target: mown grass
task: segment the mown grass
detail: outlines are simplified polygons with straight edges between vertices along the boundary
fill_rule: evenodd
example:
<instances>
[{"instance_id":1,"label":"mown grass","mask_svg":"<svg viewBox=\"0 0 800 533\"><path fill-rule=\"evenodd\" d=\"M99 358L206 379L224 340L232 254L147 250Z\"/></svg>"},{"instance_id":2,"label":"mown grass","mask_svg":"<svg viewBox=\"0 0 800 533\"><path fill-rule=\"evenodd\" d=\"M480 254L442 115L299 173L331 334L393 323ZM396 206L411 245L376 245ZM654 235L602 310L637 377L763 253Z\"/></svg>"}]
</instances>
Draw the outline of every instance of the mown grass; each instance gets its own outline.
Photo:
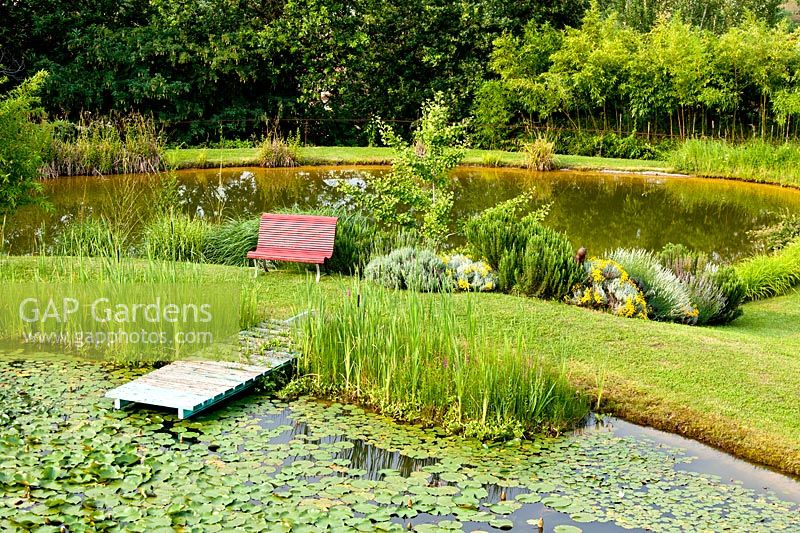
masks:
<instances>
[{"instance_id":1,"label":"mown grass","mask_svg":"<svg viewBox=\"0 0 800 533\"><path fill-rule=\"evenodd\" d=\"M206 168L248 166L259 166L258 148L227 149L183 148L167 150L166 159L171 168ZM300 147L299 152L300 165L325 165L390 164L393 154L391 148L379 147ZM624 171L664 171L666 166L663 162L653 161L558 155L555 162L558 167L590 170L605 169ZM527 165L525 153L494 150L468 150L463 164L475 166L506 167L516 167L523 168Z\"/></svg>"},{"instance_id":2,"label":"mown grass","mask_svg":"<svg viewBox=\"0 0 800 533\"><path fill-rule=\"evenodd\" d=\"M727 327L702 327L624 319L559 303L499 294L453 295L456 312L463 315L470 300L474 314L486 323L485 331L489 342L519 336L530 351L567 362L570 381L595 396L601 395L605 410L627 419L702 440L740 456L800 475L800 417L796 416L800 390L800 291L789 295L745 304L745 315ZM257 277L260 290L259 310L267 317L286 317L303 310L309 275L278 271ZM28 277L35 274L42 280L48 269L63 273L67 259L45 259L29 257L0 257L0 279ZM324 276L319 287L330 301L345 299L351 283L350 278ZM182 266L199 270L207 280L248 275L246 269L211 265Z\"/></svg>"},{"instance_id":3,"label":"mown grass","mask_svg":"<svg viewBox=\"0 0 800 533\"><path fill-rule=\"evenodd\" d=\"M689 140L677 148L669 157L669 161L656 161L565 155L555 155L555 168L581 170L605 170L623 172L677 172L706 177L715 177L796 187L800 187L800 145L788 144L775 146L759 142L753 142L742 145L732 145L719 141ZM175 168L204 168L246 166L258 166L258 149L175 149L166 151L166 159L169 165ZM379 147L301 147L299 151L299 164L304 165L326 165L391 164L392 149ZM472 166L526 168L527 160L525 153L494 150L468 150L462 164Z\"/></svg>"}]
</instances>

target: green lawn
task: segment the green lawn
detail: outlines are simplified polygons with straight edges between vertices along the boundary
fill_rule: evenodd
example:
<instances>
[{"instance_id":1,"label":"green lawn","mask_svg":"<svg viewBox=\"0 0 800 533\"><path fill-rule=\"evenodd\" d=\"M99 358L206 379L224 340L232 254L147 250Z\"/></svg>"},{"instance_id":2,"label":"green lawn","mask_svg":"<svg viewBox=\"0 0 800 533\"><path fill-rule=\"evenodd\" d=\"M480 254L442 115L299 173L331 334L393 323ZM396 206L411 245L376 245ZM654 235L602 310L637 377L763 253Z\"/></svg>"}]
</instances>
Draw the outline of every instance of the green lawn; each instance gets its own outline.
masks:
<instances>
[{"instance_id":1,"label":"green lawn","mask_svg":"<svg viewBox=\"0 0 800 533\"><path fill-rule=\"evenodd\" d=\"M169 165L175 168L207 168L257 165L257 148L244 148L242 149L173 149L167 151L166 158ZM392 155L391 148L373 147L304 147L300 149L301 163L306 165L377 164L390 164ZM559 155L556 162L560 167L590 170L606 169L624 171L666 171L666 163L659 161L631 160L622 159ZM524 166L524 157L523 153L494 150L468 150L464 161L465 165L519 167Z\"/></svg>"},{"instance_id":2,"label":"green lawn","mask_svg":"<svg viewBox=\"0 0 800 533\"><path fill-rule=\"evenodd\" d=\"M605 409L624 418L702 440L744 457L800 475L800 291L783 297L746 304L744 316L729 326L704 328L620 318L559 303L498 294L454 295L461 310L470 299L478 315L490 323L499 340L504 335L523 335L530 350L568 359L572 382L596 396L601 393ZM295 272L271 272L256 279L263 291L262 312L269 317L287 317L302 309L308 275ZM51 278L49 263L59 262L58 272L64 271L64 260L13 257L0 259L0 279ZM209 280L240 279L248 274L244 269L197 265ZM353 280L336 276L324 276L320 286L331 299L341 298Z\"/></svg>"}]
</instances>

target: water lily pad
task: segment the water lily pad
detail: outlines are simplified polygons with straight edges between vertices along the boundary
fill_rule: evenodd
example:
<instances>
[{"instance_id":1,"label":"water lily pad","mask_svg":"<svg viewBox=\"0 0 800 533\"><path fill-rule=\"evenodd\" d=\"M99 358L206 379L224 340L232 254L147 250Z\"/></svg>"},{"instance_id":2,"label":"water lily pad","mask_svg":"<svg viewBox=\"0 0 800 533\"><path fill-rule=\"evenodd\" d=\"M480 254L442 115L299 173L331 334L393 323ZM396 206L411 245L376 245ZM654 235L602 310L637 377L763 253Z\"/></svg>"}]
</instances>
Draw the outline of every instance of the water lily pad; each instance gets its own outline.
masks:
<instances>
[{"instance_id":1,"label":"water lily pad","mask_svg":"<svg viewBox=\"0 0 800 533\"><path fill-rule=\"evenodd\" d=\"M553 495L542 499L541 503L555 510L563 510L567 508L572 504L572 500L564 496Z\"/></svg>"},{"instance_id":2,"label":"water lily pad","mask_svg":"<svg viewBox=\"0 0 800 533\"><path fill-rule=\"evenodd\" d=\"M514 524L510 519L497 518L490 521L489 523L492 527L503 530L507 530L513 528Z\"/></svg>"}]
</instances>

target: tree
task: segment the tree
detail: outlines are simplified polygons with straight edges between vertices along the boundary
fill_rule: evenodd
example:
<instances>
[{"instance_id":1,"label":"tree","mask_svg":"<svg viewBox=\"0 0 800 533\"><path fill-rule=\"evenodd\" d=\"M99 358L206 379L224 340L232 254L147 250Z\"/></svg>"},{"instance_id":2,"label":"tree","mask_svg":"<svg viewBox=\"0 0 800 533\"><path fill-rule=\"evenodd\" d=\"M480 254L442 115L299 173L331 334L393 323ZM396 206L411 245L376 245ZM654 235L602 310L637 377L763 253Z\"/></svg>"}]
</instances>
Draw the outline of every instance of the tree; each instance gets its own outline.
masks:
<instances>
[{"instance_id":1,"label":"tree","mask_svg":"<svg viewBox=\"0 0 800 533\"><path fill-rule=\"evenodd\" d=\"M46 147L49 136L49 129L43 121L44 115L38 105L38 99L35 95L46 79L46 73L41 71L36 74L0 98L0 215L2 219L0 226L0 249L4 248L4 232L7 216L25 205L47 205L39 179L39 170L42 164L42 154Z\"/></svg>"},{"instance_id":2,"label":"tree","mask_svg":"<svg viewBox=\"0 0 800 533\"><path fill-rule=\"evenodd\" d=\"M755 96L755 105L762 138L766 137L767 125L767 114L770 96L780 92L790 79L790 66L797 61L797 35L789 32L786 26L769 27L766 23L748 15L740 24L733 27L720 37L714 54L717 70L729 73L727 77L733 85L733 89L738 96L737 108L749 94ZM734 109L734 130L737 109Z\"/></svg>"},{"instance_id":3,"label":"tree","mask_svg":"<svg viewBox=\"0 0 800 533\"><path fill-rule=\"evenodd\" d=\"M380 176L371 181L372 191L361 197L367 211L371 213L382 223L397 227L413 227L421 220L421 234L432 244L440 243L447 236L447 227L453 202L453 194L449 173L465 156L463 141L466 122L450 123L450 110L442 93L437 93L433 99L424 103L422 107L422 117L412 135L412 142L406 141L385 123L380 122L379 126L384 143L393 148L395 153L391 172Z\"/></svg>"},{"instance_id":4,"label":"tree","mask_svg":"<svg viewBox=\"0 0 800 533\"><path fill-rule=\"evenodd\" d=\"M608 129L610 110L619 111L623 95L621 89L627 79L631 58L635 56L641 44L641 35L622 24L614 13L606 17L602 13L597 3L593 2L579 29L566 29L561 48L551 56L553 63L551 71L569 80L571 91L576 101L582 103L585 109L590 115L595 129ZM595 124L594 109L601 109L603 121L601 125Z\"/></svg>"},{"instance_id":5,"label":"tree","mask_svg":"<svg viewBox=\"0 0 800 533\"><path fill-rule=\"evenodd\" d=\"M722 34L731 27L741 22L748 12L770 25L777 23L781 16L781 8L782 0L608 0L603 3L605 11L618 13L625 24L639 31L646 32L656 26L662 18L676 18L694 27Z\"/></svg>"},{"instance_id":6,"label":"tree","mask_svg":"<svg viewBox=\"0 0 800 533\"><path fill-rule=\"evenodd\" d=\"M20 73L20 79L36 69L47 69L51 75L42 93L49 113L75 118L83 111L107 113L136 111L166 122L174 142L198 144L223 136L243 138L263 131L263 115L303 119L331 134L312 137L311 142L350 143L364 139L353 124L378 116L396 119L417 119L419 104L440 91L453 96L460 107L452 110L458 117L467 116L473 96L482 84L493 40L505 32L518 33L528 21L549 22L556 28L579 22L586 0L565 0L557 2L486 0L400 0L393 2L374 0L205 0L197 3L178 0L21 0L0 3L0 56L6 55L8 65L25 65L29 71Z\"/></svg>"}]
</instances>

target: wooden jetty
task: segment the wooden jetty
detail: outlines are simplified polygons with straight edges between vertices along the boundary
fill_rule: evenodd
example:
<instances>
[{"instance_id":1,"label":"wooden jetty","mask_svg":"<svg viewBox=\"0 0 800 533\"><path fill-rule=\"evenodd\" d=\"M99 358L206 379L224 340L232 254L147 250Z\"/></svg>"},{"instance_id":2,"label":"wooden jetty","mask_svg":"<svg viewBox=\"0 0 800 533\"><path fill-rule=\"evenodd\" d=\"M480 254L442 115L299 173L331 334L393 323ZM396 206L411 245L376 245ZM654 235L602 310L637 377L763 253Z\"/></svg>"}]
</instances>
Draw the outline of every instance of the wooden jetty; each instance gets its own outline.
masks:
<instances>
[{"instance_id":1,"label":"wooden jetty","mask_svg":"<svg viewBox=\"0 0 800 533\"><path fill-rule=\"evenodd\" d=\"M135 380L107 392L106 397L115 399L115 408L120 409L132 403L137 403L178 409L178 419L184 419L237 394L254 385L258 379L270 372L273 368L228 362L196 360L198 361L178 361L162 367Z\"/></svg>"},{"instance_id":2,"label":"wooden jetty","mask_svg":"<svg viewBox=\"0 0 800 533\"><path fill-rule=\"evenodd\" d=\"M285 321L268 321L241 332L238 337L238 346L223 346L231 357L246 361L251 364L235 362L208 360L177 361L153 371L133 381L108 391L105 396L114 400L116 410L135 403L178 409L178 419L184 419L227 399L251 387L263 376L291 364L297 354L292 351L288 331L290 322L305 316L302 314Z\"/></svg>"}]
</instances>

